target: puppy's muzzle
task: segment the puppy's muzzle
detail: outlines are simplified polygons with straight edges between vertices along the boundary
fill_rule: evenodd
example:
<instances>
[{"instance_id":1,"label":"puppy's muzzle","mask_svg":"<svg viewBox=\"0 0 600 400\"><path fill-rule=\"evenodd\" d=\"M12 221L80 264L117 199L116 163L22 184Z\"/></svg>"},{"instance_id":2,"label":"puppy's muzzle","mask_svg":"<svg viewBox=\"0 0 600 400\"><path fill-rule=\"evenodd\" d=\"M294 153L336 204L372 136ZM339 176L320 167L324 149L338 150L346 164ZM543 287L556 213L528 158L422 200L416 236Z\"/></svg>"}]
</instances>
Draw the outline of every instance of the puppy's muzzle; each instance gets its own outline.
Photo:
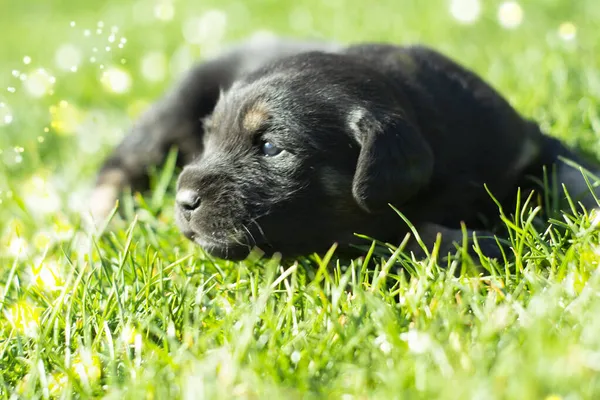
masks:
<instances>
[{"instance_id":1,"label":"puppy's muzzle","mask_svg":"<svg viewBox=\"0 0 600 400\"><path fill-rule=\"evenodd\" d=\"M189 222L193 214L200 209L202 204L206 202L205 195L209 192L219 190L217 189L219 179L213 174L206 174L200 169L187 167L182 173L179 178L177 188L177 192L175 200L177 210L186 222Z\"/></svg>"}]
</instances>

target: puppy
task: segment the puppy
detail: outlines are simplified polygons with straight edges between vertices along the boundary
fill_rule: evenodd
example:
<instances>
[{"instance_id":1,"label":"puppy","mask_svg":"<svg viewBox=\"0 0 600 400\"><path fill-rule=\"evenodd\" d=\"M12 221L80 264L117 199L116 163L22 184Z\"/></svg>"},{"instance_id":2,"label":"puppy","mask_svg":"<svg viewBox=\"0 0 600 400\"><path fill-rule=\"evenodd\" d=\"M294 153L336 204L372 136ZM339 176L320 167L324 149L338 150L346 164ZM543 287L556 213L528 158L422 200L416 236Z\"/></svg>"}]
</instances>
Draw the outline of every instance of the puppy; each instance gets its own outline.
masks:
<instances>
[{"instance_id":1,"label":"puppy","mask_svg":"<svg viewBox=\"0 0 600 400\"><path fill-rule=\"evenodd\" d=\"M390 205L402 212L414 225L425 243L431 246L440 232L444 251L452 251L463 238L461 224L467 224L469 237L476 233L487 256L500 256L497 242L481 222L498 219L498 209L487 190L504 205L513 206L518 188L535 189L531 176L541 179L544 168L555 168L559 182L587 208L597 206L580 172L561 161L564 156L593 171L598 168L583 161L558 141L542 133L536 124L521 117L495 90L473 73L435 51L421 46L402 47L375 43L341 46L334 44L276 40L268 42L243 44L217 58L200 64L143 116L102 167L92 199L92 213L104 217L123 188L146 189L148 167L161 163L172 145L180 149L179 164L184 167L177 184L176 221L183 234L214 256L229 259L244 259L255 246L268 254L279 252L289 257L327 250L335 242L345 249L365 241L356 237L357 232L382 241L399 243L410 230Z\"/></svg>"}]
</instances>

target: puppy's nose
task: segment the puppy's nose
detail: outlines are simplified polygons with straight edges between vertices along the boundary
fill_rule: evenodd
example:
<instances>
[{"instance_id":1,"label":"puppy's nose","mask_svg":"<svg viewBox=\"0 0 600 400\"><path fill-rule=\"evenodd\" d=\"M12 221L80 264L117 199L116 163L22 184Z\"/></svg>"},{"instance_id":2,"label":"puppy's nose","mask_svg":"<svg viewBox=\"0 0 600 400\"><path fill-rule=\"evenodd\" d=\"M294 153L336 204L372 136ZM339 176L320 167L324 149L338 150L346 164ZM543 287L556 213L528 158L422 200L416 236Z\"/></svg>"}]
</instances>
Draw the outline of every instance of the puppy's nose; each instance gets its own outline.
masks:
<instances>
[{"instance_id":1,"label":"puppy's nose","mask_svg":"<svg viewBox=\"0 0 600 400\"><path fill-rule=\"evenodd\" d=\"M188 211L192 211L198 208L201 202L201 198L197 191L189 189L184 189L179 191L176 195L176 202L183 210Z\"/></svg>"}]
</instances>

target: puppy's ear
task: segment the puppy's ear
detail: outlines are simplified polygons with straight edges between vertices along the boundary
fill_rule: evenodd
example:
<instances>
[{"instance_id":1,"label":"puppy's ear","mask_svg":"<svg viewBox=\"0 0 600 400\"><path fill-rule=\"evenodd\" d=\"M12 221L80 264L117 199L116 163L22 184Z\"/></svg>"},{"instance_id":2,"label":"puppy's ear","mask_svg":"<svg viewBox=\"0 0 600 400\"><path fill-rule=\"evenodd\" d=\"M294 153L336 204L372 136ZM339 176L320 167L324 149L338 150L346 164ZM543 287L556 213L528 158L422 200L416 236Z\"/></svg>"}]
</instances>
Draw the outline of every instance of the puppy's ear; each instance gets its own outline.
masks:
<instances>
[{"instance_id":1,"label":"puppy's ear","mask_svg":"<svg viewBox=\"0 0 600 400\"><path fill-rule=\"evenodd\" d=\"M350 113L348 120L349 126L361 145L355 173L353 180L353 196L360 207L369 212L376 211L388 206L388 202L394 205L401 205L411 198L429 182L433 169L433 152L416 127L407 120L400 116L385 115L379 118L363 108Z\"/></svg>"}]
</instances>

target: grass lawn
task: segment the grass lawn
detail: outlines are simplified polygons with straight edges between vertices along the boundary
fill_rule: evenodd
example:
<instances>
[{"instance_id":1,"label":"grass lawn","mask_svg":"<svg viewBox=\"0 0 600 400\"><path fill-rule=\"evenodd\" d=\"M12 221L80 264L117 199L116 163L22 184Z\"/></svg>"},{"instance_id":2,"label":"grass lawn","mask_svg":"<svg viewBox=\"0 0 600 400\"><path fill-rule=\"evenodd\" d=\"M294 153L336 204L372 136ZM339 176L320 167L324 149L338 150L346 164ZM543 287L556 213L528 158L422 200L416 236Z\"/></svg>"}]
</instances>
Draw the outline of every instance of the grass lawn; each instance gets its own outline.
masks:
<instances>
[{"instance_id":1,"label":"grass lawn","mask_svg":"<svg viewBox=\"0 0 600 400\"><path fill-rule=\"evenodd\" d=\"M178 398L507 399L600 399L600 327L599 218L574 209L549 221L538 218L539 208L502 211L510 230L515 259L495 263L482 258L486 273L473 272L473 262L436 263L433 259L414 260L391 245L369 252L371 242L365 241L365 258L344 265L321 253L283 266L276 260L251 259L237 264L211 258L183 238L173 224L172 168L168 165L155 171L152 194L126 196L120 205L122 212L103 235L85 235L78 215L97 168L134 118L195 60L219 50L225 43L254 34L278 34L349 41L370 40L430 44L477 71L508 97L518 110L539 122L545 131L600 158L600 37L598 0L531 0L505 3L495 0L296 0L134 0L0 0L0 220L0 399L45 398L174 399Z\"/></svg>"}]
</instances>

